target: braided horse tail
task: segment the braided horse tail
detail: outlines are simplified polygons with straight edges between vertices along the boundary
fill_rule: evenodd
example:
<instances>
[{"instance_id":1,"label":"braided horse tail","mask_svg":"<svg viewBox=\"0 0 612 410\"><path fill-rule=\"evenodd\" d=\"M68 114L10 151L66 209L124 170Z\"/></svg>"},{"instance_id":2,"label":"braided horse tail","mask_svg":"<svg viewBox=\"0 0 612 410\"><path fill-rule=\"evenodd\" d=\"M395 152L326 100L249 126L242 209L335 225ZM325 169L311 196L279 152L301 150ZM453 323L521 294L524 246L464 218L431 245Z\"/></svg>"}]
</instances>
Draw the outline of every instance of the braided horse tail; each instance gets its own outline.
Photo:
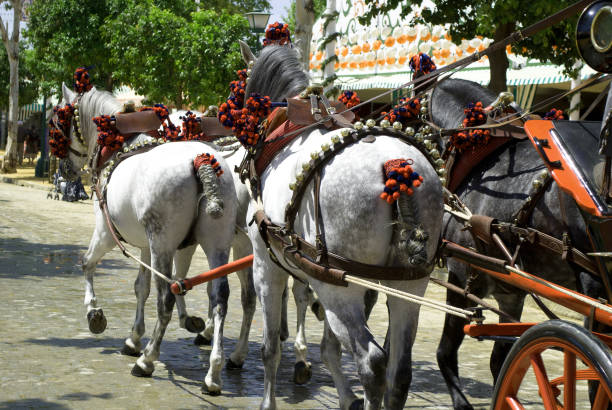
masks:
<instances>
[{"instance_id":1,"label":"braided horse tail","mask_svg":"<svg viewBox=\"0 0 612 410\"><path fill-rule=\"evenodd\" d=\"M202 197L206 198L206 213L210 215L214 218L220 218L223 214L224 204L219 195L219 187L217 179L223 174L222 168L212 154L204 153L197 156L194 160L194 169L202 185L203 191Z\"/></svg>"}]
</instances>

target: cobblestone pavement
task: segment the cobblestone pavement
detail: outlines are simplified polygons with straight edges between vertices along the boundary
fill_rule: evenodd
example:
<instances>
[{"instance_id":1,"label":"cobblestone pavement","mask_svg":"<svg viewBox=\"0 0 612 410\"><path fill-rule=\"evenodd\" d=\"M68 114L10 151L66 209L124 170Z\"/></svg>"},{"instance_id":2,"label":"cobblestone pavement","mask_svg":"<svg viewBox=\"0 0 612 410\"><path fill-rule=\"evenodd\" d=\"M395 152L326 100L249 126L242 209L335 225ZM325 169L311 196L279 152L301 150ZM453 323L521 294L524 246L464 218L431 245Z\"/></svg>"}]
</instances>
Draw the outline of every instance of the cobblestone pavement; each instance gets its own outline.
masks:
<instances>
[{"instance_id":1,"label":"cobblestone pavement","mask_svg":"<svg viewBox=\"0 0 612 410\"><path fill-rule=\"evenodd\" d=\"M242 371L223 371L224 386L221 396L213 397L201 393L200 388L208 365L209 347L197 347L192 343L193 335L178 327L175 313L162 344L160 357L153 378L143 379L129 375L135 359L119 353L133 321L135 298L132 291L137 267L116 250L108 254L99 265L95 281L97 296L108 320L108 327L102 335L93 335L88 330L83 299L83 282L79 259L86 249L93 227L92 202L70 203L45 199L46 192L0 182L0 399L0 408L111 408L254 408L259 406L263 383L263 367L260 357L262 321L259 303L252 330L249 355ZM318 344L322 333L322 326L309 311L308 316L309 357L313 364L313 379L303 387L292 383L293 364L294 304L290 302L291 337L284 345L277 383L278 406L284 408L334 408L338 406L337 395L330 375L320 361ZM451 402L435 360L435 352L443 322L443 313L423 308L413 355L413 380L406 408L449 409ZM492 392L492 380L488 368L488 357L492 343L466 339L460 351L460 370L465 391L476 408L487 408ZM226 358L238 338L241 316L238 280L230 275L231 297L225 332ZM381 296L370 321L373 332L382 344L386 328L385 298ZM204 286L190 292L186 301L190 311L205 317L207 306ZM147 338L155 322L155 293L153 292L146 305ZM202 251L197 251L189 276L207 269L206 261ZM345 353L343 363L355 386L359 385L351 359ZM438 301L444 301L444 291L431 284L426 295ZM534 308L528 307L527 320L542 320Z\"/></svg>"}]
</instances>

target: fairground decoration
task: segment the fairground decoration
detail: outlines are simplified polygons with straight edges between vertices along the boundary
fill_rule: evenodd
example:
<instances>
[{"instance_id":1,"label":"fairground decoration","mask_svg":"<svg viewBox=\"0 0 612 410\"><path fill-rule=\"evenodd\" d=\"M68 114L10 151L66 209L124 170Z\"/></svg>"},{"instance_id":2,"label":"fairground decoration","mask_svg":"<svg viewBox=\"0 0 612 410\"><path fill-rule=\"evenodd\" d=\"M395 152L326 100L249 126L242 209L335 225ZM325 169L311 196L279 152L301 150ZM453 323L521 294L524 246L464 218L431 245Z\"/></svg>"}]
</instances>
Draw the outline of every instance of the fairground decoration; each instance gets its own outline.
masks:
<instances>
[{"instance_id":1,"label":"fairground decoration","mask_svg":"<svg viewBox=\"0 0 612 410\"><path fill-rule=\"evenodd\" d=\"M551 111L547 112L543 117L542 119L545 120L564 120L566 119L564 114L562 110L557 110L559 109L552 108Z\"/></svg>"},{"instance_id":2,"label":"fairground decoration","mask_svg":"<svg viewBox=\"0 0 612 410\"><path fill-rule=\"evenodd\" d=\"M410 58L409 66L413 72L413 79L417 78L422 75L424 75L436 70L436 66L430 57L426 53L420 52Z\"/></svg>"},{"instance_id":3,"label":"fairground decoration","mask_svg":"<svg viewBox=\"0 0 612 410\"><path fill-rule=\"evenodd\" d=\"M290 33L288 26L288 24L284 24L279 22L275 22L275 23L268 25L263 42L264 47L272 44L281 45L291 44Z\"/></svg>"},{"instance_id":4,"label":"fairground decoration","mask_svg":"<svg viewBox=\"0 0 612 410\"><path fill-rule=\"evenodd\" d=\"M407 126L409 122L413 121L418 119L420 114L421 108L420 98L414 98L410 99L406 98L401 98L398 105L395 106L389 113L383 112L382 115L384 115L384 119L389 121L392 124L397 121L401 123L403 127Z\"/></svg>"},{"instance_id":5,"label":"fairground decoration","mask_svg":"<svg viewBox=\"0 0 612 410\"><path fill-rule=\"evenodd\" d=\"M206 164L211 166L217 177L219 177L224 173L219 163L212 154L204 153L197 156L194 160L194 167L197 172L202 165Z\"/></svg>"},{"instance_id":6,"label":"fairground decoration","mask_svg":"<svg viewBox=\"0 0 612 410\"><path fill-rule=\"evenodd\" d=\"M103 115L98 117L94 117L92 120L97 126L98 135L97 142L102 148L107 148L111 151L119 150L125 141L125 137L119 133L119 131L113 126L115 116Z\"/></svg>"},{"instance_id":7,"label":"fairground decoration","mask_svg":"<svg viewBox=\"0 0 612 410\"><path fill-rule=\"evenodd\" d=\"M343 103L346 107L348 109L349 109L360 104L360 99L357 94L353 91L344 91L338 98L339 101Z\"/></svg>"},{"instance_id":8,"label":"fairground decoration","mask_svg":"<svg viewBox=\"0 0 612 410\"><path fill-rule=\"evenodd\" d=\"M416 188L420 186L423 180L423 179L418 173L413 170L411 166L413 162L411 159L396 159L385 162L383 167L385 178L385 186L384 191L379 197L392 205L400 196L401 192L411 195L413 194L413 187Z\"/></svg>"},{"instance_id":9,"label":"fairground decoration","mask_svg":"<svg viewBox=\"0 0 612 410\"><path fill-rule=\"evenodd\" d=\"M490 130L486 129L475 129L471 130L459 131L450 136L450 143L458 152L462 152L465 149L479 145L484 145L490 141ZM474 104L470 103L464 111L466 117L463 121L463 128L476 127L485 124L487 120L487 116L483 108L482 102L478 102Z\"/></svg>"},{"instance_id":10,"label":"fairground decoration","mask_svg":"<svg viewBox=\"0 0 612 410\"><path fill-rule=\"evenodd\" d=\"M77 93L81 94L90 90L92 86L89 75L88 70L91 67L80 67L76 69L76 70L73 76L73 81L74 89Z\"/></svg>"},{"instance_id":11,"label":"fairground decoration","mask_svg":"<svg viewBox=\"0 0 612 410\"><path fill-rule=\"evenodd\" d=\"M182 125L181 140L189 141L192 140L205 140L205 134L201 130L201 122L200 118L196 116L193 112L187 111L185 115L178 117L183 121Z\"/></svg>"},{"instance_id":12,"label":"fairground decoration","mask_svg":"<svg viewBox=\"0 0 612 410\"><path fill-rule=\"evenodd\" d=\"M54 113L57 117L57 128L55 123L51 119L49 122L49 142L50 152L58 158L66 158L68 154L68 148L71 142L68 136L70 131L71 123L74 113L74 108L72 104L67 104L63 107L57 106L53 109Z\"/></svg>"},{"instance_id":13,"label":"fairground decoration","mask_svg":"<svg viewBox=\"0 0 612 410\"><path fill-rule=\"evenodd\" d=\"M269 97L260 95L256 93L251 94L245 104L244 99L244 91L246 84L246 70L239 70L237 73L240 79L239 81L231 81L230 86L232 94L225 103L220 105L218 115L218 119L224 126L232 128L232 132L245 147L254 147L258 142L260 138L258 127L260 121L270 113L271 102Z\"/></svg>"}]
</instances>

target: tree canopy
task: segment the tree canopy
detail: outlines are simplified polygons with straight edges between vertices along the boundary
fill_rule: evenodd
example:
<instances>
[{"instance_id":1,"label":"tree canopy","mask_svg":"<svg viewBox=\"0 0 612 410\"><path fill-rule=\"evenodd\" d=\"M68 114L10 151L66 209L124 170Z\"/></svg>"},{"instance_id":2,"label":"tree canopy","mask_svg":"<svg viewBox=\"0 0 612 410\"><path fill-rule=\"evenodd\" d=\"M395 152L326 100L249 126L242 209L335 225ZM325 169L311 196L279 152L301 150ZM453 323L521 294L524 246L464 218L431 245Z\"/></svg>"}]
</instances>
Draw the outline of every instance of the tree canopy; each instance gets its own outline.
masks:
<instances>
[{"instance_id":1,"label":"tree canopy","mask_svg":"<svg viewBox=\"0 0 612 410\"><path fill-rule=\"evenodd\" d=\"M33 0L30 10L30 26L27 35L39 63L35 74L44 79L43 86L45 92L58 91L62 81L71 83L74 69L80 66L94 66L90 73L95 84L110 91L120 85L127 85L146 97L148 102L161 102L177 106L197 106L217 103L228 95L228 83L235 78L235 71L243 67L237 40L241 39L254 46L258 38L251 32L243 12L256 9L269 9L269 2L265 0L209 0L197 2L192 0Z\"/></svg>"},{"instance_id":2,"label":"tree canopy","mask_svg":"<svg viewBox=\"0 0 612 410\"><path fill-rule=\"evenodd\" d=\"M436 0L434 9L425 9L413 19L412 23L449 24L449 33L456 45L464 38L470 39L479 36L487 37L497 41L503 39L516 30L522 29L572 4L572 0L561 0L553 2L546 0ZM574 34L577 15L512 46L513 53L564 66L569 73L574 63L579 57L574 46ZM394 10L401 4L402 16L407 16L421 1L401 0L389 0L383 3L375 0L366 0L366 13L360 18L361 24L366 24L376 15ZM505 89L508 61L505 53L502 49L500 52L489 56L491 69L491 88L498 91Z\"/></svg>"}]
</instances>

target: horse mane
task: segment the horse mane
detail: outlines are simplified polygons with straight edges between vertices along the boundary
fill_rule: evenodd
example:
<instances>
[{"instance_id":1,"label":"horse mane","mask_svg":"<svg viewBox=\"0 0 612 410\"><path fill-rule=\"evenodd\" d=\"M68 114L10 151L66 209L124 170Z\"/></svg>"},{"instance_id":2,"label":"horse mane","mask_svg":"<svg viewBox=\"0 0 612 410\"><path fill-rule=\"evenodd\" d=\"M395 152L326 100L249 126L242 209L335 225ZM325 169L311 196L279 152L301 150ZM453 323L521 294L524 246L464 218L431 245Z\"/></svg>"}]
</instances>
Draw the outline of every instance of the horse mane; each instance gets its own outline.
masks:
<instances>
[{"instance_id":1,"label":"horse mane","mask_svg":"<svg viewBox=\"0 0 612 410\"><path fill-rule=\"evenodd\" d=\"M122 105L110 92L98 90L94 87L90 91L85 93L81 99L79 106L79 116L81 119L81 132L88 145L88 153L90 157L93 153L97 139L97 127L92 118L103 115L113 115L122 109Z\"/></svg>"},{"instance_id":2,"label":"horse mane","mask_svg":"<svg viewBox=\"0 0 612 410\"><path fill-rule=\"evenodd\" d=\"M308 86L310 79L304 70L299 60L299 56L295 49L286 46L268 45L262 50L254 65L244 94L247 96L254 92L271 97L271 101L281 101L282 99L292 97L298 94Z\"/></svg>"},{"instance_id":3,"label":"horse mane","mask_svg":"<svg viewBox=\"0 0 612 410\"><path fill-rule=\"evenodd\" d=\"M465 117L464 110L469 103L482 102L483 106L487 106L495 100L497 96L495 93L473 81L449 78L440 82L436 85L432 95L431 113L432 119L435 124L444 128L455 128L459 126Z\"/></svg>"}]
</instances>

